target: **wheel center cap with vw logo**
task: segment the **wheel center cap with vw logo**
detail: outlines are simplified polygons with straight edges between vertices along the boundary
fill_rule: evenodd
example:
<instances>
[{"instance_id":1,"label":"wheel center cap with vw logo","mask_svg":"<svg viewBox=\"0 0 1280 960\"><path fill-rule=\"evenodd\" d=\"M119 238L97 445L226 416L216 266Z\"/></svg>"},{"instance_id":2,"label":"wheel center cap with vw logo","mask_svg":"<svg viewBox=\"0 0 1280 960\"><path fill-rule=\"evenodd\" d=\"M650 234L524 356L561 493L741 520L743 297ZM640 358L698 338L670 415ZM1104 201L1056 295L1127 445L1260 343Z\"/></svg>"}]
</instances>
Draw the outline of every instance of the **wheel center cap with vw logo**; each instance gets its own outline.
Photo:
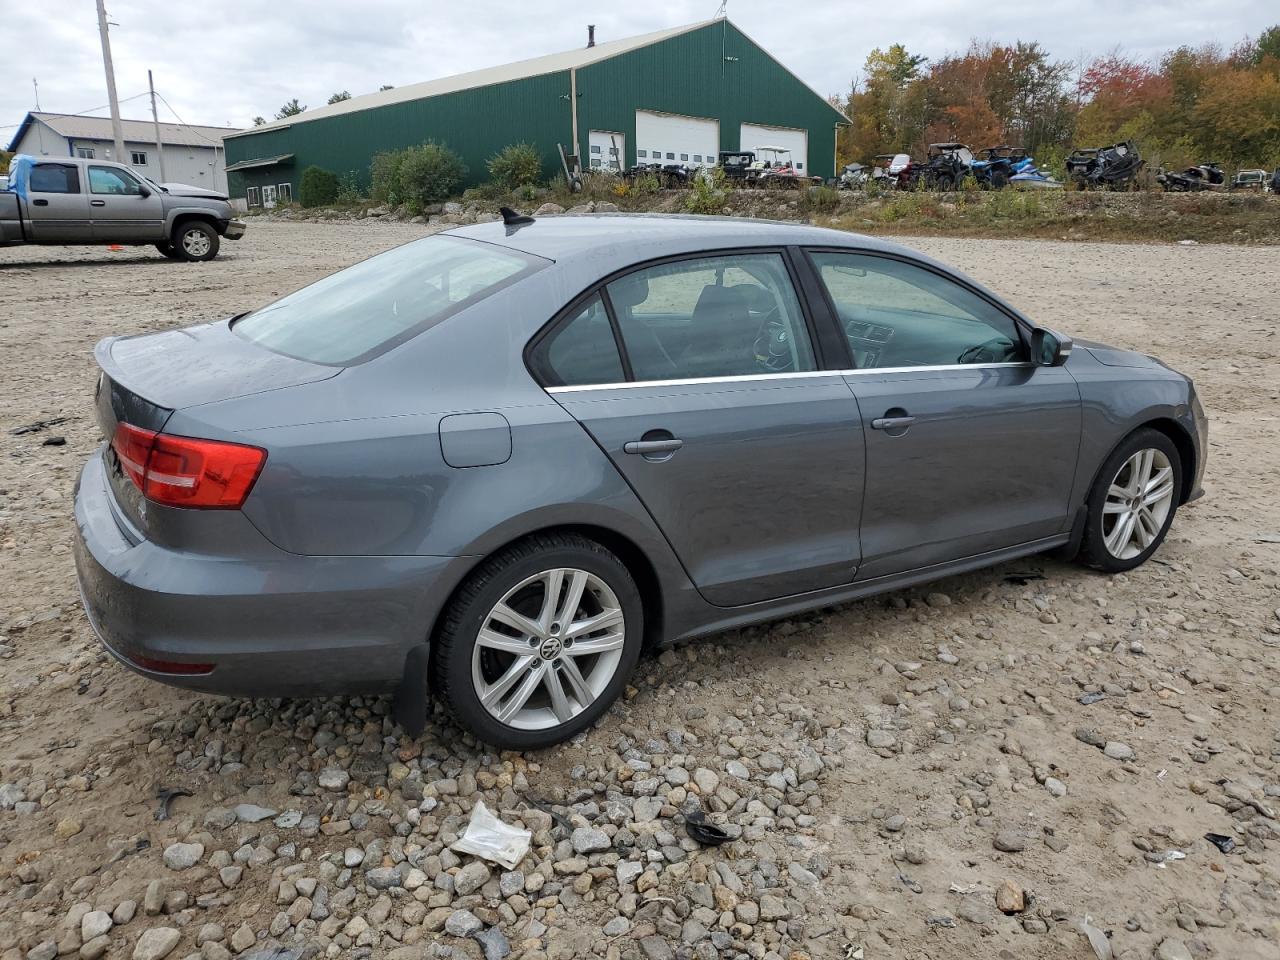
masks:
<instances>
[{"instance_id":1,"label":"wheel center cap with vw logo","mask_svg":"<svg viewBox=\"0 0 1280 960\"><path fill-rule=\"evenodd\" d=\"M563 643L559 637L553 636L543 641L539 649L539 656L544 660L548 661L556 659L562 651L563 647Z\"/></svg>"}]
</instances>

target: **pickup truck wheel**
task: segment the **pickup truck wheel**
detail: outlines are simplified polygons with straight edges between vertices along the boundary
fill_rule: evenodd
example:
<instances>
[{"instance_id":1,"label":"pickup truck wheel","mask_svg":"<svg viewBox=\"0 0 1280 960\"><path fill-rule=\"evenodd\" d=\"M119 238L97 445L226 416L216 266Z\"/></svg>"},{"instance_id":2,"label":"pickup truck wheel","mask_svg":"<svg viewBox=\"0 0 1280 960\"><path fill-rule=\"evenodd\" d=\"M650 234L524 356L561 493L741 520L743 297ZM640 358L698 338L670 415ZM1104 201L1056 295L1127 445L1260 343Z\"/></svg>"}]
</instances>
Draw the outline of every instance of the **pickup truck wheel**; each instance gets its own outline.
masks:
<instances>
[{"instance_id":1,"label":"pickup truck wheel","mask_svg":"<svg viewBox=\"0 0 1280 960\"><path fill-rule=\"evenodd\" d=\"M220 237L210 225L201 221L187 221L174 230L172 245L182 259L193 262L202 262L212 260L218 253Z\"/></svg>"},{"instance_id":2,"label":"pickup truck wheel","mask_svg":"<svg viewBox=\"0 0 1280 960\"><path fill-rule=\"evenodd\" d=\"M169 241L163 241L155 244L156 249L167 258L175 260L183 259L179 253Z\"/></svg>"}]
</instances>

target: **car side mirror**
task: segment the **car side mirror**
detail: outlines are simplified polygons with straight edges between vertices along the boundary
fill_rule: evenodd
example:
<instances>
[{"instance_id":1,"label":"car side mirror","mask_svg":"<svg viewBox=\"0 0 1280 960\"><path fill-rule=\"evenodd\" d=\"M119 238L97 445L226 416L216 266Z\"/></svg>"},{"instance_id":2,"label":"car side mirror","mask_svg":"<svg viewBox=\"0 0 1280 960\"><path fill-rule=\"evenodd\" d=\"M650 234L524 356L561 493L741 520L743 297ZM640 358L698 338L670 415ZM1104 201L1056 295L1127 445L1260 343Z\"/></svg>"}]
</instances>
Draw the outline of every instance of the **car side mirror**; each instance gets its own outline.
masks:
<instances>
[{"instance_id":1,"label":"car side mirror","mask_svg":"<svg viewBox=\"0 0 1280 960\"><path fill-rule=\"evenodd\" d=\"M1031 333L1031 355L1033 362L1045 366L1061 366L1066 363L1072 351L1073 343L1069 337L1048 329L1037 327Z\"/></svg>"},{"instance_id":2,"label":"car side mirror","mask_svg":"<svg viewBox=\"0 0 1280 960\"><path fill-rule=\"evenodd\" d=\"M144 186L140 186L139 191L140 197L145 198L149 198L151 195L151 191L148 187Z\"/></svg>"}]
</instances>

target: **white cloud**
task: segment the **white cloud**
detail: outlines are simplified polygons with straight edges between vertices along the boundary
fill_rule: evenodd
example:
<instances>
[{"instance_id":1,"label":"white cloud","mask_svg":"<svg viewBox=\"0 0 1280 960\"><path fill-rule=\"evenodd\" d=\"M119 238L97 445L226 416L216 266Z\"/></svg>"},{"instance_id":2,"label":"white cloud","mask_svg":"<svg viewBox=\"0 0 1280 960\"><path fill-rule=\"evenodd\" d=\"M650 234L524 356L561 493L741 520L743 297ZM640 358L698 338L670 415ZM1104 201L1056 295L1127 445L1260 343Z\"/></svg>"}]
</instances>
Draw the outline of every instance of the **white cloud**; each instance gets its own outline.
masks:
<instances>
[{"instance_id":1,"label":"white cloud","mask_svg":"<svg viewBox=\"0 0 1280 960\"><path fill-rule=\"evenodd\" d=\"M256 114L270 118L292 96L311 107L322 105L333 91L372 92L385 83L401 85L584 45L588 21L597 24L597 40L616 39L714 16L716 0L677 0L651 9L594 7L554 0L529 5L482 0L445 4L406 0L271 0L224 0L212 5L151 0L112 0L108 3L118 91L122 99L146 90L146 69L155 71L157 89L186 122L246 126ZM733 0L729 15L738 26L822 94L844 92L871 48L897 42L932 59L965 48L970 38L1039 41L1055 58L1073 60L1122 46L1130 54L1153 58L1174 46L1215 41L1228 48L1248 33L1255 35L1280 18L1273 1L1241 0L1226 6L1186 0L1123 5L1105 0L1079 0L1069 13L1058 3L997 0L980 5L914 0L854 5L845 0L811 0L779 6L776 0ZM60 7L56 17L39 4L8 4L4 14L4 69L0 86L0 142L6 141L33 101L30 78L38 77L43 109L76 113L103 104L106 98L94 8L88 3ZM123 106L125 117L149 116L145 98Z\"/></svg>"}]
</instances>

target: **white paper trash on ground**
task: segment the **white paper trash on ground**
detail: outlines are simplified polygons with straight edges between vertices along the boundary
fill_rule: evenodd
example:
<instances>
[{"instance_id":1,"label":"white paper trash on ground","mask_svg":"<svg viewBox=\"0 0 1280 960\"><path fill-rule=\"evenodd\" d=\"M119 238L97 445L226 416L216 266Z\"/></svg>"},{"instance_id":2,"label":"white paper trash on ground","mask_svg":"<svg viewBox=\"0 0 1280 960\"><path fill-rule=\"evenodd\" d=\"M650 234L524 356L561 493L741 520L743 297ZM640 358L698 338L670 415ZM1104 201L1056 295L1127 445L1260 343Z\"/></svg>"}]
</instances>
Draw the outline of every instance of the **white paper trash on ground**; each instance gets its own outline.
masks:
<instances>
[{"instance_id":1,"label":"white paper trash on ground","mask_svg":"<svg viewBox=\"0 0 1280 960\"><path fill-rule=\"evenodd\" d=\"M497 863L509 869L514 869L527 854L531 841L531 831L509 826L487 809L483 802L478 800L474 806L472 816L462 837L451 845L452 851L471 854Z\"/></svg>"}]
</instances>

